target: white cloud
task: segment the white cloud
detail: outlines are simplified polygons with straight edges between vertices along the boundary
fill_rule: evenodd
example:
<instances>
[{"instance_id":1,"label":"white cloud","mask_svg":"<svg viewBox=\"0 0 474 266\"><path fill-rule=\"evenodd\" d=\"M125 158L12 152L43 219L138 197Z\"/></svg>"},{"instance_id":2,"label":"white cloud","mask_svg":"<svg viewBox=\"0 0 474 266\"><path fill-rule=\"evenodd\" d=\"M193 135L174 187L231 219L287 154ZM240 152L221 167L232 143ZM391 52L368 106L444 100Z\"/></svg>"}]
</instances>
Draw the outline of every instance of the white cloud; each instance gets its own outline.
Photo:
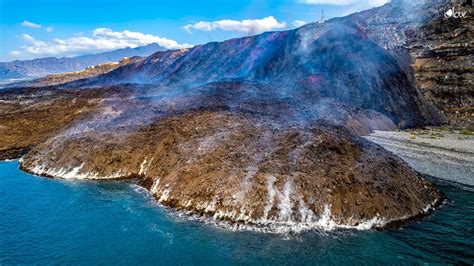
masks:
<instances>
[{"instance_id":1,"label":"white cloud","mask_svg":"<svg viewBox=\"0 0 474 266\"><path fill-rule=\"evenodd\" d=\"M41 25L27 21L28 20L24 20L21 24L22 26L32 28L41 28Z\"/></svg>"},{"instance_id":2,"label":"white cloud","mask_svg":"<svg viewBox=\"0 0 474 266\"><path fill-rule=\"evenodd\" d=\"M209 22L201 21L196 23L183 26L183 28L189 32L192 30L209 31L218 30L238 32L242 33L251 34L256 34L264 32L278 29L282 29L286 28L286 22L280 22L272 16L260 19L247 19L238 21L236 20L228 20L230 19Z\"/></svg>"},{"instance_id":3,"label":"white cloud","mask_svg":"<svg viewBox=\"0 0 474 266\"><path fill-rule=\"evenodd\" d=\"M9 53L10 55L11 56L15 58L16 58L21 56L21 52L16 50L14 51L12 51Z\"/></svg>"},{"instance_id":4,"label":"white cloud","mask_svg":"<svg viewBox=\"0 0 474 266\"><path fill-rule=\"evenodd\" d=\"M298 28L299 27L300 27L306 24L306 22L301 20L296 20L292 22L293 26Z\"/></svg>"},{"instance_id":5,"label":"white cloud","mask_svg":"<svg viewBox=\"0 0 474 266\"><path fill-rule=\"evenodd\" d=\"M387 2L387 0L302 0L300 1L306 4L318 4L337 5L341 5L341 6L357 4L361 4L373 6L378 6L383 4Z\"/></svg>"},{"instance_id":6,"label":"white cloud","mask_svg":"<svg viewBox=\"0 0 474 266\"><path fill-rule=\"evenodd\" d=\"M47 41L39 40L27 34L22 34L21 37L27 44L18 50L10 52L10 56L26 58L48 56L72 56L89 53L93 53L107 51L129 47L133 48L153 43L156 43L168 49L175 49L192 46L187 44L180 44L173 40L139 32L132 32L127 30L121 31L114 31L108 28L97 28L92 32L92 36L88 37L84 36L77 36L64 39L60 39L56 38L51 41Z\"/></svg>"},{"instance_id":7,"label":"white cloud","mask_svg":"<svg viewBox=\"0 0 474 266\"><path fill-rule=\"evenodd\" d=\"M34 28L43 28L43 26L39 24L34 23L26 20L25 20L19 25L25 26L23 27ZM51 26L47 26L49 27L45 27L44 30L49 33L53 32L54 28Z\"/></svg>"},{"instance_id":8,"label":"white cloud","mask_svg":"<svg viewBox=\"0 0 474 266\"><path fill-rule=\"evenodd\" d=\"M44 42L39 40L37 40L33 37L27 34L22 34L21 37L23 40L32 44L35 46L45 46L48 45Z\"/></svg>"}]
</instances>

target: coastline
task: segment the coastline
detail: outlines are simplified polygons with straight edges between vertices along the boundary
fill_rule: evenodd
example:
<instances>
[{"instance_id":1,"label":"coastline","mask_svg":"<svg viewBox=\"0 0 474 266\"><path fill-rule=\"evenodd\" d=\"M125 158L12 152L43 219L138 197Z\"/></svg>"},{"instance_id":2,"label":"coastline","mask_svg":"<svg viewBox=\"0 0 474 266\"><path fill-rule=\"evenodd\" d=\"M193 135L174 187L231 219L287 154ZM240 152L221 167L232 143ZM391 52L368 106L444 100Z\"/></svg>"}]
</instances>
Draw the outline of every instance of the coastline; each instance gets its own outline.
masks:
<instances>
[{"instance_id":1,"label":"coastline","mask_svg":"<svg viewBox=\"0 0 474 266\"><path fill-rule=\"evenodd\" d=\"M201 222L233 231L251 231L265 233L274 233L278 234L297 233L314 230L318 231L327 232L338 230L355 230L359 231L370 230L387 230L396 229L430 215L444 203L446 199L442 192L440 198L429 204L417 213L393 219L386 219L382 217L377 217L359 222L356 226L342 224L338 224L331 216L331 204L326 204L323 212L318 219L312 222L281 222L246 219L234 221L217 211L212 214L208 213L196 213L192 211L162 204L159 197L153 194L151 190L139 182L139 177L128 177L101 179L95 178L61 178L46 174L38 174L30 171L21 165L21 158L15 159L2 160L1 162L19 162L19 170L25 173L33 175L42 178L55 179L92 181L96 182L125 181L129 182L131 186L138 186L140 190L145 191L153 199L155 204L180 217L186 216L187 219Z\"/></svg>"},{"instance_id":2,"label":"coastline","mask_svg":"<svg viewBox=\"0 0 474 266\"><path fill-rule=\"evenodd\" d=\"M461 130L449 130L438 128L430 128L426 129L419 129L399 131L376 131L366 138L380 145L401 158L417 171L434 178L471 186L469 182L455 178L464 172L469 172L471 169L469 163L473 163L469 156L474 156L474 147L468 143L474 142L474 136L467 134L461 134ZM336 223L331 217L330 205L325 206L325 210L318 219L310 223L284 222L271 222L247 220L237 221L232 221L218 212L212 213L194 213L189 210L177 208L160 203L160 198L152 193L152 189L139 183L139 176L127 176L119 175L109 178L89 178L87 174L82 174L81 177L67 174L68 178L64 178L100 181L128 180L146 190L154 199L158 205L184 215L193 220L197 220L235 230L247 230L274 233L281 233L298 232L310 230L317 230L330 231L339 229L360 230L381 230L398 228L413 221L421 219L429 215L443 204L446 199L444 195L415 214L388 220L376 217L352 226ZM4 160L10 162L18 160L20 170L27 173L46 178L61 178L60 176L43 172L31 171L21 165L21 158ZM454 175L442 176L449 170L454 171ZM466 180L473 181L474 177L468 176ZM443 167L448 170L443 171L436 170ZM435 164L438 168L426 167ZM420 162L420 156L427 162ZM453 165L460 166L453 169ZM443 136L439 133L443 131Z\"/></svg>"},{"instance_id":3,"label":"coastline","mask_svg":"<svg viewBox=\"0 0 474 266\"><path fill-rule=\"evenodd\" d=\"M160 207L147 191L140 186L121 181L102 183L94 181L44 179L18 171L17 162L2 163L2 199L6 204L3 209L10 210L2 216L2 253L0 259L7 264L45 264L60 257L63 264L100 264L105 261L112 264L134 264L139 259L147 258L143 263L150 264L165 260L167 264L192 264L195 258L209 264L217 263L216 256L221 261L229 261L233 264L261 264L271 258L271 264L309 264L316 265L324 261L331 261L338 264L349 264L353 258L376 263L391 263L403 256L404 262L420 265L424 261L444 263L472 263L472 256L469 217L472 217L474 194L456 188L445 183L439 183L448 200L430 215L397 229L363 230L335 230L331 231L313 230L296 233L269 233L235 228L230 224L217 224L210 219L194 218L173 209ZM114 250L108 249L111 238L114 242ZM58 238L43 237L56 235L63 236ZM237 258L233 251L239 249ZM459 255L458 250L464 251L463 255Z\"/></svg>"}]
</instances>

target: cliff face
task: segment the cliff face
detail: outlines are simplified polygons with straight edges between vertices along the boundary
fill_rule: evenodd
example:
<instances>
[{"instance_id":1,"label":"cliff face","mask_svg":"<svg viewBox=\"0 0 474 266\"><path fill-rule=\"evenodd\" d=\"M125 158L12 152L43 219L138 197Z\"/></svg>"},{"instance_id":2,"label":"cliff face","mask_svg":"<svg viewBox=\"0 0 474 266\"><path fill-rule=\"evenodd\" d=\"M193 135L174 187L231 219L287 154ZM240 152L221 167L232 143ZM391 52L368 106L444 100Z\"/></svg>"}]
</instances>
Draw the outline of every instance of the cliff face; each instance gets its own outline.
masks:
<instances>
[{"instance_id":1,"label":"cliff face","mask_svg":"<svg viewBox=\"0 0 474 266\"><path fill-rule=\"evenodd\" d=\"M474 49L473 22L474 11L471 0L458 0L408 1L398 0L380 8L359 13L346 18L355 22L372 39L398 57L401 65L406 65L406 71L413 79L425 99L435 105L445 116L446 122L455 127L474 127L473 53Z\"/></svg>"},{"instance_id":2,"label":"cliff face","mask_svg":"<svg viewBox=\"0 0 474 266\"><path fill-rule=\"evenodd\" d=\"M407 45L414 59L414 68L419 87L425 98L433 102L446 116L448 122L453 126L474 128L474 29L474 7L466 5L462 5L463 1L456 1L452 4L447 5L441 11L448 10L454 7L455 12L468 12L465 18L446 18L442 12L426 25L417 30L410 31Z\"/></svg>"}]
</instances>

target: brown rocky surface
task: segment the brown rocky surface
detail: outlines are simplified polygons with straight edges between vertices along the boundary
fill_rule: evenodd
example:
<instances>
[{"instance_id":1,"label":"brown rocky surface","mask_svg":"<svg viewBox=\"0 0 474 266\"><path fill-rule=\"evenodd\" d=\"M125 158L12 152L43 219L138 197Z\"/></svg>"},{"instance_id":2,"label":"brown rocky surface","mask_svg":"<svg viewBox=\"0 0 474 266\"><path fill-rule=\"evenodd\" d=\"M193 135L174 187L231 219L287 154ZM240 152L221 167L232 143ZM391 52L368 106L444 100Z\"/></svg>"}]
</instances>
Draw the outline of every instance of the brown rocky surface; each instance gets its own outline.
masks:
<instances>
[{"instance_id":1,"label":"brown rocky surface","mask_svg":"<svg viewBox=\"0 0 474 266\"><path fill-rule=\"evenodd\" d=\"M98 110L104 100L103 96L113 94L106 91L83 91L83 93L53 89L35 89L33 88L9 91L5 90L0 92L0 160L10 159L14 159L23 155L33 147L45 141L70 125L78 119L84 118Z\"/></svg>"},{"instance_id":2,"label":"brown rocky surface","mask_svg":"<svg viewBox=\"0 0 474 266\"><path fill-rule=\"evenodd\" d=\"M246 88L253 93L265 93L252 85L226 83L207 86L171 97L162 88L146 87L119 87L79 90L31 89L2 95L2 100L17 99L16 103L37 111L37 117L26 107L18 109L6 108L2 110L2 118L6 126L2 134L15 131L16 140L4 141L4 147L12 142L28 151L21 159L21 169L40 175L61 178L110 179L133 179L146 188L164 205L205 217L211 217L236 224L249 224L269 229L353 227L363 229L382 226L423 214L439 202L441 195L429 182L393 155L357 136L378 128L394 128L389 119L379 113L345 106L332 102L319 102L317 111L313 110L306 116L305 102L300 100L297 107L287 99L283 101L270 97L244 97ZM229 99L241 98L238 105ZM205 91L205 97L195 91Z\"/></svg>"},{"instance_id":3,"label":"brown rocky surface","mask_svg":"<svg viewBox=\"0 0 474 266\"><path fill-rule=\"evenodd\" d=\"M0 159L14 159L26 153L33 146L44 141L50 136L76 119L85 109L80 107L89 107L92 103L80 101L73 102L53 96L50 100L36 102L36 98L23 101L2 101L2 112L0 116L0 135L2 136L0 142Z\"/></svg>"},{"instance_id":4,"label":"brown rocky surface","mask_svg":"<svg viewBox=\"0 0 474 266\"><path fill-rule=\"evenodd\" d=\"M128 127L118 127L97 131L85 130L81 127L69 130L37 146L22 159L22 170L51 177L104 179L111 178L137 178L162 204L193 213L236 222L267 226L350 227L369 228L419 215L434 206L441 196L433 186L399 159L379 147L349 133L343 128L318 124L308 128L284 127L267 119L256 119L245 113L194 111L142 124L132 130Z\"/></svg>"}]
</instances>

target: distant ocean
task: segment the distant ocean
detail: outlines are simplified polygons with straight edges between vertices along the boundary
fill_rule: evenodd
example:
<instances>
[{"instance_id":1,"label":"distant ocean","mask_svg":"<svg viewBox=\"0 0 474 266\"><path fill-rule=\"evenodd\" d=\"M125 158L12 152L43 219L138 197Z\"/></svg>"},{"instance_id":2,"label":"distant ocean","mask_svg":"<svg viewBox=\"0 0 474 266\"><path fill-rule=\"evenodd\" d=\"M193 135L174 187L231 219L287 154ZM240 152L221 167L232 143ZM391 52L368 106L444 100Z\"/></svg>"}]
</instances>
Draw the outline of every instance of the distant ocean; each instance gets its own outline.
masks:
<instances>
[{"instance_id":1,"label":"distant ocean","mask_svg":"<svg viewBox=\"0 0 474 266\"><path fill-rule=\"evenodd\" d=\"M414 264L459 264L474 265L474 192L458 185L435 181L449 201L431 215L397 230L367 231L346 230L327 232L315 230L294 234L268 234L249 231L234 231L190 220L158 205L145 190L126 182L105 182L70 180L57 180L33 176L18 170L18 161L0 162L0 265L46 264L113 265L264 265L312 265L327 264L342 265L365 264L373 265Z\"/></svg>"}]
</instances>

